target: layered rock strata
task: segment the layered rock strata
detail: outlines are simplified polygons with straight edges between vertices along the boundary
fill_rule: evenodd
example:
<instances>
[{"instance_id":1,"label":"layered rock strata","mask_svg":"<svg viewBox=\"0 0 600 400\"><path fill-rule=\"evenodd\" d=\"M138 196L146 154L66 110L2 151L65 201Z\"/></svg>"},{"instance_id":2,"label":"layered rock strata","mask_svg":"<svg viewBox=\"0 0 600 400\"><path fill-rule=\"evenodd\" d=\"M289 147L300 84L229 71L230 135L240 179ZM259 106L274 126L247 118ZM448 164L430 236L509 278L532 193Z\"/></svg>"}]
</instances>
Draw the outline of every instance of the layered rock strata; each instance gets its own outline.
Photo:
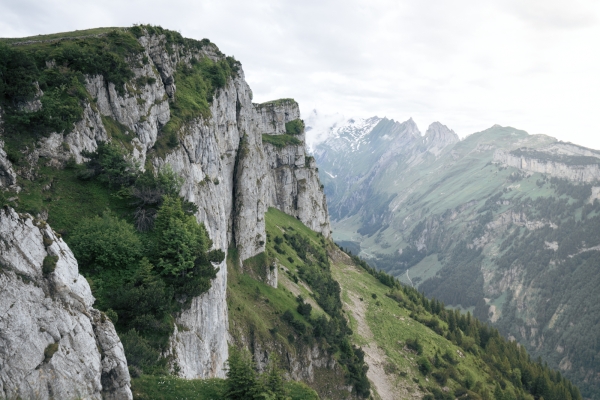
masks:
<instances>
[{"instance_id":1,"label":"layered rock strata","mask_svg":"<svg viewBox=\"0 0 600 400\"><path fill-rule=\"evenodd\" d=\"M496 150L493 156L493 162L520 169L521 170L533 173L540 173L555 177L578 182L594 182L600 180L600 155L593 153L586 155L579 156L575 155L557 153L563 156L559 159L564 159L569 161L562 162L557 160L537 158L514 154L510 152L502 150ZM549 157L554 154L548 152Z\"/></svg>"}]
</instances>

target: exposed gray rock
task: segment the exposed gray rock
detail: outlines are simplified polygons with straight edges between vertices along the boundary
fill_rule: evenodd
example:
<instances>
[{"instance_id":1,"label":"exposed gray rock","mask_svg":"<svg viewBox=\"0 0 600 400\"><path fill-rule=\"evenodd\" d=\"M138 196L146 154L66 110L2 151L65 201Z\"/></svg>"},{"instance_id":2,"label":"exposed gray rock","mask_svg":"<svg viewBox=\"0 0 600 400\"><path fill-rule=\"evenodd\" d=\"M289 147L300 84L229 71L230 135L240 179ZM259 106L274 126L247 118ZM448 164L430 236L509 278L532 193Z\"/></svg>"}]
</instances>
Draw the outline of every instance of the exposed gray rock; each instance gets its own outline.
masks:
<instances>
[{"instance_id":1,"label":"exposed gray rock","mask_svg":"<svg viewBox=\"0 0 600 400\"><path fill-rule=\"evenodd\" d=\"M17 180L17 176L13 169L12 164L8 159L7 154L4 149L4 142L0 139L0 187L5 188L16 185ZM1 119L0 122L1 125Z\"/></svg>"},{"instance_id":2,"label":"exposed gray rock","mask_svg":"<svg viewBox=\"0 0 600 400\"><path fill-rule=\"evenodd\" d=\"M566 151L570 147L576 148L579 146L560 146L557 144L548 149L539 149L543 152L550 154L558 154L568 156L573 155L587 157L593 157L598 159L598 163L577 163L577 158L573 158L573 162L563 162L552 159L543 159L521 155L516 155L504 150L496 150L493 157L493 162L520 169L524 171L541 173L556 177L578 182L592 182L600 180L600 156L598 153L589 151L585 156L583 154L552 151L556 149Z\"/></svg>"},{"instance_id":3,"label":"exposed gray rock","mask_svg":"<svg viewBox=\"0 0 600 400\"><path fill-rule=\"evenodd\" d=\"M297 218L314 231L322 233L326 237L330 237L330 227L325 196L321 186L314 158L306 156L305 144L288 146L281 149L265 142L264 147L270 172L269 198L269 205Z\"/></svg>"},{"instance_id":4,"label":"exposed gray rock","mask_svg":"<svg viewBox=\"0 0 600 400\"><path fill-rule=\"evenodd\" d=\"M131 399L130 380L123 348L111 322L92 306L94 299L87 281L79 274L76 260L67 245L43 221L37 224L29 215L20 215L11 209L5 208L0 211L0 394L7 398L65 399L86 398ZM42 271L42 267L45 257L56 257L55 270Z\"/></svg>"},{"instance_id":5,"label":"exposed gray rock","mask_svg":"<svg viewBox=\"0 0 600 400\"><path fill-rule=\"evenodd\" d=\"M58 165L72 157L78 162L84 162L83 151L94 151L100 141L112 140L110 125L120 124L131 137L132 151L141 168L146 165L148 157L155 171L169 166L184 179L181 195L198 206L197 220L205 225L214 246L225 251L233 244L237 247L240 259L244 260L264 251L266 239L264 215L270 205L297 217L311 228L329 237L330 231L325 199L321 189L314 160L306 158L304 145L274 149L262 147L262 133L285 134L285 123L301 117L297 103L288 99L258 105L252 104L252 94L241 69L213 96L210 117L187 121L177 135L179 145L159 155L152 149L161 133L161 128L171 119L170 104L176 94L175 72L179 63L190 64L193 58L207 57L216 61L224 56L212 44L201 48L189 49L177 44L168 44L164 35L150 35L138 39L146 51L131 62L135 77L121 91L101 76L86 76L86 88L94 100L85 106L83 119L75 124L73 131L67 135L53 133L39 142L39 147L30 152L32 169L40 157L46 157L51 164ZM191 307L179 315L166 355L172 355L172 368L186 378L224 377L224 364L228 357L227 266L223 261L209 291L191 301ZM112 378L101 384L83 379L81 385L89 384L95 387L121 387L122 379ZM98 363L93 366L98 370L106 367ZM111 336L96 334L97 338ZM31 170L27 177L34 177Z\"/></svg>"},{"instance_id":6,"label":"exposed gray rock","mask_svg":"<svg viewBox=\"0 0 600 400\"><path fill-rule=\"evenodd\" d=\"M423 140L427 147L427 151L437 156L442 152L445 147L461 141L457 134L446 126L438 122L434 122L429 126L423 139Z\"/></svg>"},{"instance_id":7,"label":"exposed gray rock","mask_svg":"<svg viewBox=\"0 0 600 400\"><path fill-rule=\"evenodd\" d=\"M281 99L279 100L253 105L257 114L258 132L262 134L285 134L286 132L285 124L290 121L300 118L300 113L298 105L293 99Z\"/></svg>"},{"instance_id":8,"label":"exposed gray rock","mask_svg":"<svg viewBox=\"0 0 600 400\"><path fill-rule=\"evenodd\" d=\"M266 270L265 283L271 286L272 287L277 288L278 286L278 271L279 267L277 263L274 263Z\"/></svg>"}]
</instances>

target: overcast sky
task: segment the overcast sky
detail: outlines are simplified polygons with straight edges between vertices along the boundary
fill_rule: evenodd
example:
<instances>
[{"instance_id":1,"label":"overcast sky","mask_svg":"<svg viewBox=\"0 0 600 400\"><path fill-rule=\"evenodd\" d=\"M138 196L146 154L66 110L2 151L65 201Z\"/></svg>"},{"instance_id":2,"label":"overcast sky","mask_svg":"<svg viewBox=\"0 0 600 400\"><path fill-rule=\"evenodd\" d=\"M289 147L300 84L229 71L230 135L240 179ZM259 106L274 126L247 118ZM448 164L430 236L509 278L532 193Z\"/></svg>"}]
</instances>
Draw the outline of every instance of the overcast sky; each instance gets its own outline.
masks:
<instances>
[{"instance_id":1,"label":"overcast sky","mask_svg":"<svg viewBox=\"0 0 600 400\"><path fill-rule=\"evenodd\" d=\"M502 0L325 1L291 1L111 0L3 0L0 4L0 37L18 37L104 26L129 26L135 23L149 23L180 31L184 36L198 39L209 38L225 53L241 61L256 102L292 96L299 102L304 116L314 109L324 114L340 113L348 117L384 116L402 121L412 117L423 132L432 121L441 121L463 137L496 124L508 125L534 133L543 133L600 150L598 119L600 115L600 0Z\"/></svg>"}]
</instances>

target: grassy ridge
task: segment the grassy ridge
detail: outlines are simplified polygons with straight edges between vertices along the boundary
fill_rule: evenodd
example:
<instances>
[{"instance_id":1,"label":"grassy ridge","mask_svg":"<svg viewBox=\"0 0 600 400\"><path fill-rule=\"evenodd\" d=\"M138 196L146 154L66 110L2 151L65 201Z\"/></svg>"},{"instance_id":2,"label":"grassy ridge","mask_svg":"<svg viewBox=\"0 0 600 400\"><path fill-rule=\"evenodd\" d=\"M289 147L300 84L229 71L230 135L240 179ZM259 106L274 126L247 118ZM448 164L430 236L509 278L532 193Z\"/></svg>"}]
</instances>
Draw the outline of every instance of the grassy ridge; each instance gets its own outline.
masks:
<instances>
[{"instance_id":1,"label":"grassy ridge","mask_svg":"<svg viewBox=\"0 0 600 400\"><path fill-rule=\"evenodd\" d=\"M328 332L334 332L344 338L342 331L332 331L328 321L332 320L331 315L325 312L320 305L319 296L307 282L300 278L302 268L306 263L284 236L298 235L311 247L319 250L326 257L325 249L333 244L327 242L321 235L309 229L296 219L271 207L266 215L267 240L265 253L244 261L243 265L239 265L235 249L230 249L228 257L228 304L230 319L230 332L238 346L258 346L279 353L279 360L285 360L290 356L302 363L306 355L316 344L320 349L323 358L333 357L347 364L334 338L328 333L319 333L322 327L326 327ZM314 382L308 383L318 392L332 398L343 398L347 397L348 372L343 368L330 369L326 367L314 368ZM271 266L277 266L279 278L277 289L264 283L267 269L272 273ZM310 304L312 309L309 313L299 312L298 294L303 297L305 304ZM290 368L286 363L281 363L282 368ZM248 343L249 337L253 341Z\"/></svg>"}]
</instances>

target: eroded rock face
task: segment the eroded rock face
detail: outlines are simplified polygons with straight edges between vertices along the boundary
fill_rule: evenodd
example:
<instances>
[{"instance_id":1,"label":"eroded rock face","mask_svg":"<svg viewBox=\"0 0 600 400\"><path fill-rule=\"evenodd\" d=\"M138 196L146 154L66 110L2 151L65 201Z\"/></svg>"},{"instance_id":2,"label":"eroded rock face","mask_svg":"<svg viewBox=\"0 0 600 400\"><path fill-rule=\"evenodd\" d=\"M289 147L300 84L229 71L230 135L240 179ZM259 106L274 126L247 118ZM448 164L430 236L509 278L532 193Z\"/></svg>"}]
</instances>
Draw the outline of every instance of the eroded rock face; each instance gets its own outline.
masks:
<instances>
[{"instance_id":1,"label":"eroded rock face","mask_svg":"<svg viewBox=\"0 0 600 400\"><path fill-rule=\"evenodd\" d=\"M161 129L171 118L170 106L177 93L175 72L179 63L191 64L192 58L222 59L223 55L212 45L191 49L175 44L167 44L164 35L146 35L138 40L146 51L133 57L131 64L135 77L121 92L101 76L86 76L86 88L94 102L85 106L83 118L68 135L55 133L42 140L31 156L31 165L44 156L50 165L59 165L72 157L78 162L84 162L83 151L94 151L100 141L111 141L110 124L120 124L131 137L132 151L141 168L150 164L157 170L168 165L184 179L181 195L198 206L197 221L204 223L215 248L225 251L233 244L238 249L239 259L244 260L264 251L266 239L264 215L270 205L297 217L308 226L328 237L330 233L328 214L314 160L306 157L303 133L301 145L272 148L262 143L262 134L282 134L286 132L285 123L300 118L299 107L295 101L288 99L262 104L252 104L252 92L245 80L241 67L214 96L208 118L199 117L184 124L177 135L178 145L157 154L153 147L161 134ZM224 364L228 357L227 266L222 263L209 291L191 301L191 307L179 314L167 353L173 356L172 368L185 378L224 377ZM0 172L3 157L0 152Z\"/></svg>"},{"instance_id":2,"label":"eroded rock face","mask_svg":"<svg viewBox=\"0 0 600 400\"><path fill-rule=\"evenodd\" d=\"M322 233L326 237L330 237L331 232L325 196L321 186L314 158L306 155L306 149L304 143L300 145L287 146L283 148L278 148L265 142L264 148L270 173L269 178L270 183L268 195L269 205L297 218L314 231Z\"/></svg>"},{"instance_id":3,"label":"eroded rock face","mask_svg":"<svg viewBox=\"0 0 600 400\"><path fill-rule=\"evenodd\" d=\"M94 299L87 281L78 272L77 262L67 245L43 222L36 224L30 215L19 215L13 209L5 208L0 211L0 395L6 398L67 399L83 398L100 399L131 399L130 380L123 348L110 320L92 307ZM46 271L42 267L46 258Z\"/></svg>"},{"instance_id":4,"label":"eroded rock face","mask_svg":"<svg viewBox=\"0 0 600 400\"><path fill-rule=\"evenodd\" d=\"M517 155L507 151L501 150L496 150L493 157L493 162L520 169L524 171L541 173L551 176L578 182L594 182L600 180L600 153L569 144L558 143L541 149L536 156ZM569 156L575 156L570 160L565 162L560 162L561 158L554 159L549 157L557 155L562 157L567 160ZM549 159L535 158L544 153L548 155ZM584 158L583 162L579 161Z\"/></svg>"}]
</instances>

